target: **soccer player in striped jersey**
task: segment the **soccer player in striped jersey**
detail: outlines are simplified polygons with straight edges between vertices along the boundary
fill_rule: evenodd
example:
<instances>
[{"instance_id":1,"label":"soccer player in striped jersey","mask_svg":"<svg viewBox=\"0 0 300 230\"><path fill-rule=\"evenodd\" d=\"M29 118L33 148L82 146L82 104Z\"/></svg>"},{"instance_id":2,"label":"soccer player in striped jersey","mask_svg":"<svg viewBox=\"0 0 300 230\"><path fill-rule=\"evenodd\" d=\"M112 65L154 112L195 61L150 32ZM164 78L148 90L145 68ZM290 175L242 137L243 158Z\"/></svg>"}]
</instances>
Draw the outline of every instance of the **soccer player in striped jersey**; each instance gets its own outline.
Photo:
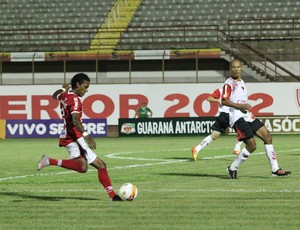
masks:
<instances>
[{"instance_id":1,"label":"soccer player in striped jersey","mask_svg":"<svg viewBox=\"0 0 300 230\"><path fill-rule=\"evenodd\" d=\"M223 87L222 104L231 107L229 115L229 125L235 129L239 141L243 141L246 145L241 151L238 156L234 161L227 169L231 179L237 179L237 171L238 167L247 160L251 153L256 150L256 143L254 135L261 139L264 143L266 154L271 167L271 175L275 177L280 176L287 176L291 174L291 171L286 171L280 168L278 163L276 153L272 141L272 137L271 135L263 123L249 112L246 112L252 108L248 102L248 95L244 81L241 79L242 75L242 62L235 58L231 63L232 76L226 80Z\"/></svg>"}]
</instances>

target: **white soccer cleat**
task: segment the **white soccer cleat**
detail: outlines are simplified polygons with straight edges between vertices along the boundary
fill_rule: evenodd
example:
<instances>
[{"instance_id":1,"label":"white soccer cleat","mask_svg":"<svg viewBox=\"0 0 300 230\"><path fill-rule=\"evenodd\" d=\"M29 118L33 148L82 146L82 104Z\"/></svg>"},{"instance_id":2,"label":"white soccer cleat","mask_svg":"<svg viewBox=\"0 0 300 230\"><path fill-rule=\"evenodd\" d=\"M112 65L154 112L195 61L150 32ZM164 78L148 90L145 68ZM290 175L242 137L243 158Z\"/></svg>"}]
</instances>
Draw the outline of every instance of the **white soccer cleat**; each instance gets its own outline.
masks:
<instances>
[{"instance_id":1,"label":"white soccer cleat","mask_svg":"<svg viewBox=\"0 0 300 230\"><path fill-rule=\"evenodd\" d=\"M50 165L49 158L47 155L43 155L41 159L38 164L37 170L40 171L42 168Z\"/></svg>"}]
</instances>

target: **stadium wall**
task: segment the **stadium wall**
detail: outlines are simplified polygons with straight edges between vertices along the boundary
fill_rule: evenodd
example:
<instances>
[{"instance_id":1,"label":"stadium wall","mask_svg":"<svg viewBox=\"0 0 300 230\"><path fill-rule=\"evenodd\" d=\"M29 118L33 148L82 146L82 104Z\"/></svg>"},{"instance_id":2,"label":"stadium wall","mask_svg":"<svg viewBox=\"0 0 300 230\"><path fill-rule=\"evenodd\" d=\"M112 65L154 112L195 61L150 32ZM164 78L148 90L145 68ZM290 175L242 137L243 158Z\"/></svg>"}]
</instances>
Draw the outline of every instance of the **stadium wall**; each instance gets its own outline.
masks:
<instances>
[{"instance_id":1,"label":"stadium wall","mask_svg":"<svg viewBox=\"0 0 300 230\"><path fill-rule=\"evenodd\" d=\"M223 85L220 83L206 83L204 84L128 84L91 85L89 91L83 98L84 114L83 119L95 119L102 118L107 120L109 136L116 136L118 123L118 118L133 118L136 110L144 100L152 110L154 118L187 117L213 117L218 115L218 110L217 105L208 103L205 99L215 89ZM58 106L58 102L51 98L51 94L62 85L30 85L28 86L0 86L0 120L29 120L60 119L60 112ZM252 111L256 116L263 117L281 117L280 121L273 120L276 123L280 122L282 126L292 124L296 127L295 131L297 131L299 125L300 97L300 83L248 83L247 87L249 98L249 102L253 106ZM281 118L293 116L293 120L285 122Z\"/></svg>"}]
</instances>

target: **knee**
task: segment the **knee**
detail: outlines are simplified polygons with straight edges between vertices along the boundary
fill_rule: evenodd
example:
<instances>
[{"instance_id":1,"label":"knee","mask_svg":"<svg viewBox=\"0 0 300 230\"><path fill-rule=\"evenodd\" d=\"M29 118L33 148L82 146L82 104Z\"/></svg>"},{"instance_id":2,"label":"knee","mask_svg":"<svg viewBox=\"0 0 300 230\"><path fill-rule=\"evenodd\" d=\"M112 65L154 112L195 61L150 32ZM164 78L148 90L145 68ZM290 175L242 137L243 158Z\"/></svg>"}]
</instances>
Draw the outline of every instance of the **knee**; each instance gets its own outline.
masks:
<instances>
[{"instance_id":1,"label":"knee","mask_svg":"<svg viewBox=\"0 0 300 230\"><path fill-rule=\"evenodd\" d=\"M86 173L87 172L87 168L84 168L83 166L81 173Z\"/></svg>"},{"instance_id":2,"label":"knee","mask_svg":"<svg viewBox=\"0 0 300 230\"><path fill-rule=\"evenodd\" d=\"M106 168L106 163L102 160L97 157L93 163L91 164L98 169Z\"/></svg>"},{"instance_id":3,"label":"knee","mask_svg":"<svg viewBox=\"0 0 300 230\"><path fill-rule=\"evenodd\" d=\"M256 142L249 142L251 143L247 143L247 150L251 153L255 151L257 147L256 144Z\"/></svg>"},{"instance_id":4,"label":"knee","mask_svg":"<svg viewBox=\"0 0 300 230\"><path fill-rule=\"evenodd\" d=\"M272 136L269 132L266 136L265 143L266 144L272 144Z\"/></svg>"},{"instance_id":5,"label":"knee","mask_svg":"<svg viewBox=\"0 0 300 230\"><path fill-rule=\"evenodd\" d=\"M215 131L211 134L211 138L214 140L215 140L219 137L221 133L216 131Z\"/></svg>"},{"instance_id":6,"label":"knee","mask_svg":"<svg viewBox=\"0 0 300 230\"><path fill-rule=\"evenodd\" d=\"M88 164L84 164L82 165L82 169L81 173L86 173L88 170Z\"/></svg>"},{"instance_id":7,"label":"knee","mask_svg":"<svg viewBox=\"0 0 300 230\"><path fill-rule=\"evenodd\" d=\"M248 146L247 149L250 153L254 152L256 150L256 146Z\"/></svg>"}]
</instances>

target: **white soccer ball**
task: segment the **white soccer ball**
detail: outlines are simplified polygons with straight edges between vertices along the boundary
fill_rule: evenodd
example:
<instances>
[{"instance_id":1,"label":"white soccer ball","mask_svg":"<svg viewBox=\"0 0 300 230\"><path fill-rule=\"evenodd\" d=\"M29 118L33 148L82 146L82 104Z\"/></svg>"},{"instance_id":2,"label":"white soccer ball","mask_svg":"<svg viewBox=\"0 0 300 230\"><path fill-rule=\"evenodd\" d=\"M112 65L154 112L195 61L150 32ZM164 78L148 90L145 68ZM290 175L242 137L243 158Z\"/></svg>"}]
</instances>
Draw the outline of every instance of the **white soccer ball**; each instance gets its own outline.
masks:
<instances>
[{"instance_id":1,"label":"white soccer ball","mask_svg":"<svg viewBox=\"0 0 300 230\"><path fill-rule=\"evenodd\" d=\"M130 201L134 200L137 196L138 192L138 190L136 186L130 183L126 183L122 184L122 185L119 190L119 195L122 200L126 200Z\"/></svg>"}]
</instances>

